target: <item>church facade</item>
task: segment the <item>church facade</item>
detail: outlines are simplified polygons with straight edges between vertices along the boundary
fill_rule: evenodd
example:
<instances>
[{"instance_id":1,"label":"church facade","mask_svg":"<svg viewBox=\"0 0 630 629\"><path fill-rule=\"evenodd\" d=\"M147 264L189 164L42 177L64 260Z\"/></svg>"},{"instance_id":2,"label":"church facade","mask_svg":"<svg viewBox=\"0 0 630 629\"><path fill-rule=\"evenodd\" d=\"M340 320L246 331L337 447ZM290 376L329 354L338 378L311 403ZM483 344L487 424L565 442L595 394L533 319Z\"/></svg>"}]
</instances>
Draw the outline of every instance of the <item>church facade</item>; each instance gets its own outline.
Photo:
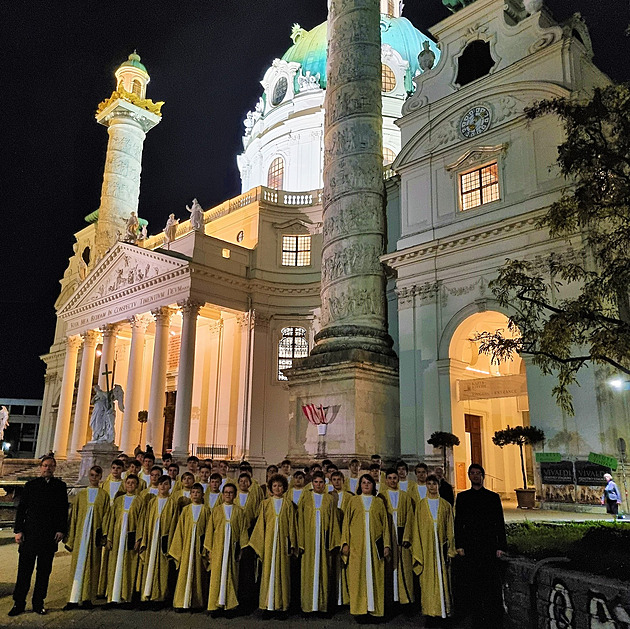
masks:
<instances>
[{"instance_id":1,"label":"church facade","mask_svg":"<svg viewBox=\"0 0 630 629\"><path fill-rule=\"evenodd\" d=\"M101 205L88 226L79 231L57 304L58 323L51 351L43 357L47 366L38 455L53 449L59 457L73 459L88 440L92 385L120 384L125 392L125 409L116 415L116 443L127 453L142 442L177 454L251 460L256 466L277 461L296 448L314 458L318 445L318 432L290 402L284 370L308 354L320 325L320 302L326 24L309 31L294 27L292 47L265 72L262 97L246 119L242 153L238 158L243 194L203 213L203 230L181 221L172 240L164 232L129 243L121 237L131 211L137 212L141 152L145 134L159 121L159 112L146 97L147 72L137 59L118 71L124 83L96 116L108 128L109 138ZM615 439L630 433L627 409L606 384L607 374L589 371L575 391L577 416L565 416L552 399L553 378L545 377L523 357L496 367L470 341L475 332L506 327L508 313L498 307L488 286L507 256L544 260L551 250L565 256L580 255L580 243L551 242L535 221L567 185L554 166L563 131L552 118L527 123L523 108L545 98L586 94L608 80L595 66L587 29L578 17L559 25L544 7L518 0L475 0L431 29L431 38L417 31L401 14L401 3L381 1L383 147L387 189L387 250L381 261L390 271L389 328L400 363L400 433L401 455L408 460L439 461L439 453L425 442L434 430L452 432L461 438L451 461L456 488L466 488L465 468L472 460L485 464L491 489L508 493L519 484L518 454L492 445L493 432L508 425L529 424L545 429L551 449L572 458L586 458L590 451L614 454ZM536 472L530 453L527 467Z\"/></svg>"}]
</instances>

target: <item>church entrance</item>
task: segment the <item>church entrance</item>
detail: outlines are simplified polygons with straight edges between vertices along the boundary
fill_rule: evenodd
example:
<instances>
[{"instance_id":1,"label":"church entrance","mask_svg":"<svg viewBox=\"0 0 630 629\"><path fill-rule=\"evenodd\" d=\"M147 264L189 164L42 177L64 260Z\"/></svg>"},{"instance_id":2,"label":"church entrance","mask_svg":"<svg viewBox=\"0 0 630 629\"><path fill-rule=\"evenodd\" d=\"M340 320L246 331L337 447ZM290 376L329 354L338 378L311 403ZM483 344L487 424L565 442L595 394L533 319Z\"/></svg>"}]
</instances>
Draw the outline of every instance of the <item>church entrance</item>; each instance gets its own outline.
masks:
<instances>
[{"instance_id":1,"label":"church entrance","mask_svg":"<svg viewBox=\"0 0 630 629\"><path fill-rule=\"evenodd\" d=\"M510 494L519 485L520 463L518 448L514 447L498 448L492 441L495 432L508 426L529 425L529 410L525 364L519 356L499 365L492 363L489 356L479 353L477 343L471 340L478 332L502 330L507 336L507 317L499 312L490 311L474 314L463 321L454 332L449 347L449 367L452 432L460 438L460 446L454 448L455 480L458 491L468 487L467 468L472 462L482 464L486 471L486 487L492 490Z\"/></svg>"}]
</instances>

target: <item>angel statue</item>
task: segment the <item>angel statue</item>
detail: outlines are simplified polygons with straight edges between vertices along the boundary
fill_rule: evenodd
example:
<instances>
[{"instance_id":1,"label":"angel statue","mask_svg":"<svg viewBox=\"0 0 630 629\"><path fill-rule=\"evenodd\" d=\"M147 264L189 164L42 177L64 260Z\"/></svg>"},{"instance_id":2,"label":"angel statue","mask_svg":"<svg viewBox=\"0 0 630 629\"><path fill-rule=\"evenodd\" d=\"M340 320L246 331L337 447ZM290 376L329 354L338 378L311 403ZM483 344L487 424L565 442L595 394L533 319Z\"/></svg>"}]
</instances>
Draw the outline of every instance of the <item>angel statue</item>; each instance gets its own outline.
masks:
<instances>
[{"instance_id":1,"label":"angel statue","mask_svg":"<svg viewBox=\"0 0 630 629\"><path fill-rule=\"evenodd\" d=\"M118 409L124 412L124 407L123 403L124 393L122 387L116 383L111 391L103 391L98 384L94 386L95 393L92 400L93 406L93 410L90 421L90 425L92 432L92 442L101 443L114 443L115 410L114 402L118 402Z\"/></svg>"},{"instance_id":2,"label":"angel statue","mask_svg":"<svg viewBox=\"0 0 630 629\"><path fill-rule=\"evenodd\" d=\"M4 433L5 429L9 426L9 413L7 408L4 405L0 407L0 441L4 441Z\"/></svg>"},{"instance_id":3,"label":"angel statue","mask_svg":"<svg viewBox=\"0 0 630 629\"><path fill-rule=\"evenodd\" d=\"M127 219L126 226L125 242L135 244L138 239L138 234L140 227L139 220L135 212L132 211L129 218Z\"/></svg>"},{"instance_id":4,"label":"angel statue","mask_svg":"<svg viewBox=\"0 0 630 629\"><path fill-rule=\"evenodd\" d=\"M191 225L194 231L204 231L204 219L203 210L199 203L195 197L192 202L192 207L185 206L186 208L191 215L190 220Z\"/></svg>"}]
</instances>

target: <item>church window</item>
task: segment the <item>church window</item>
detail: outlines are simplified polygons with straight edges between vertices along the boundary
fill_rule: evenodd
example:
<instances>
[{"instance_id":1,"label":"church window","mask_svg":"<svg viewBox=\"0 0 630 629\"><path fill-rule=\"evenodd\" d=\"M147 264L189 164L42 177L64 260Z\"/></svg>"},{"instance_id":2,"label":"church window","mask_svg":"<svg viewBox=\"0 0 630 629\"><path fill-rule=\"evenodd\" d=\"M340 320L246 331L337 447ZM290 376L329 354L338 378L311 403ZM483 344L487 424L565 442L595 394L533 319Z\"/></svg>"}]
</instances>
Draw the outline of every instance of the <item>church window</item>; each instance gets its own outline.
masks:
<instances>
[{"instance_id":1,"label":"church window","mask_svg":"<svg viewBox=\"0 0 630 629\"><path fill-rule=\"evenodd\" d=\"M140 81L139 80L135 79L132 84L132 92L139 97L143 96L142 95L142 86Z\"/></svg>"},{"instance_id":2,"label":"church window","mask_svg":"<svg viewBox=\"0 0 630 629\"><path fill-rule=\"evenodd\" d=\"M309 266L311 262L311 235L283 235L282 240L282 266Z\"/></svg>"},{"instance_id":3,"label":"church window","mask_svg":"<svg viewBox=\"0 0 630 629\"><path fill-rule=\"evenodd\" d=\"M284 161L281 157L277 157L271 162L268 173L267 187L278 190L278 189L282 189L283 185L284 167Z\"/></svg>"},{"instance_id":4,"label":"church window","mask_svg":"<svg viewBox=\"0 0 630 629\"><path fill-rule=\"evenodd\" d=\"M273 88L272 98L271 101L273 106L279 105L284 99L286 95L288 88L288 82L287 78L283 76L278 79L275 84Z\"/></svg>"},{"instance_id":5,"label":"church window","mask_svg":"<svg viewBox=\"0 0 630 629\"><path fill-rule=\"evenodd\" d=\"M387 93L391 92L395 89L396 85L396 78L394 73L392 69L386 64L382 64L382 91Z\"/></svg>"},{"instance_id":6,"label":"church window","mask_svg":"<svg viewBox=\"0 0 630 629\"><path fill-rule=\"evenodd\" d=\"M393 163L396 157L396 153L392 150L386 147L384 147L383 152L383 163L384 165L388 165Z\"/></svg>"},{"instance_id":7,"label":"church window","mask_svg":"<svg viewBox=\"0 0 630 629\"><path fill-rule=\"evenodd\" d=\"M83 250L81 256L86 265L89 265L91 257L91 251L89 246L86 246Z\"/></svg>"},{"instance_id":8,"label":"church window","mask_svg":"<svg viewBox=\"0 0 630 629\"><path fill-rule=\"evenodd\" d=\"M461 87L468 84L482 77L487 75L495 64L490 52L490 43L480 40L475 40L468 45L458 59L458 74L455 82Z\"/></svg>"},{"instance_id":9,"label":"church window","mask_svg":"<svg viewBox=\"0 0 630 629\"><path fill-rule=\"evenodd\" d=\"M303 358L308 356L308 343L306 339L306 329L299 327L286 327L281 329L282 338L279 343L278 348L278 380L287 380L287 377L283 375L283 370L291 368L293 364L293 360L297 358Z\"/></svg>"},{"instance_id":10,"label":"church window","mask_svg":"<svg viewBox=\"0 0 630 629\"><path fill-rule=\"evenodd\" d=\"M500 199L499 191L498 166L498 162L493 162L475 170L464 173L460 175L460 198L462 210L468 210Z\"/></svg>"}]
</instances>

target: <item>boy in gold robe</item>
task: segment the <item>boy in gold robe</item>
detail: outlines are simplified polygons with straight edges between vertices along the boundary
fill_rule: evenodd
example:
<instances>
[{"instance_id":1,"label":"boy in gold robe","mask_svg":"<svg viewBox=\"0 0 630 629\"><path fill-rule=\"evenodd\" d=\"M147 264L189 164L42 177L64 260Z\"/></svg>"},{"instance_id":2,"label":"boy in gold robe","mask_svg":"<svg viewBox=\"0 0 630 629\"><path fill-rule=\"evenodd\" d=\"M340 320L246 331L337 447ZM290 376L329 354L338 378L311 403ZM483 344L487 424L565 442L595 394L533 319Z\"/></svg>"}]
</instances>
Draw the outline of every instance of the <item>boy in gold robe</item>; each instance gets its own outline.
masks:
<instances>
[{"instance_id":1,"label":"boy in gold robe","mask_svg":"<svg viewBox=\"0 0 630 629\"><path fill-rule=\"evenodd\" d=\"M411 483L408 487L407 493L412 500L415 509L420 501L426 497L427 490L426 481L428 473L428 466L424 463L418 463L415 468L416 482L415 484Z\"/></svg>"},{"instance_id":2,"label":"boy in gold robe","mask_svg":"<svg viewBox=\"0 0 630 629\"><path fill-rule=\"evenodd\" d=\"M206 604L207 586L207 563L205 559L204 540L210 513L204 502L203 488L200 484L194 483L190 492L190 504L183 507L169 550L169 555L174 559L178 573L173 602L173 607L178 611L204 608Z\"/></svg>"},{"instance_id":3,"label":"boy in gold robe","mask_svg":"<svg viewBox=\"0 0 630 629\"><path fill-rule=\"evenodd\" d=\"M323 472L314 472L312 479L312 491L303 494L298 507L298 543L301 556L301 608L304 613L317 612L327 613L329 606L330 576L332 572L332 551L340 546L340 532L334 497L326 491L326 480Z\"/></svg>"},{"instance_id":4,"label":"boy in gold robe","mask_svg":"<svg viewBox=\"0 0 630 629\"><path fill-rule=\"evenodd\" d=\"M107 599L109 605L124 603L131 604L135 589L139 556L138 552L141 545L143 533L144 510L145 502L137 495L138 477L133 474L128 474L125 480L125 494L119 496L115 499L108 518L107 547L110 552L108 563L107 586Z\"/></svg>"},{"instance_id":5,"label":"boy in gold robe","mask_svg":"<svg viewBox=\"0 0 630 629\"><path fill-rule=\"evenodd\" d=\"M178 515L181 513L184 507L191 503L191 492L192 488L195 483L195 476L190 472L185 472L181 475L180 484L181 482L180 489L171 493L171 497L176 503Z\"/></svg>"},{"instance_id":6,"label":"boy in gold robe","mask_svg":"<svg viewBox=\"0 0 630 629\"><path fill-rule=\"evenodd\" d=\"M334 490L330 494L334 498L336 506L336 513L340 531L342 527L344 515L354 494L345 489L347 486L343 473L336 471L331 474L330 479ZM349 595L346 565L342 559L340 552L335 552L334 557L337 606L349 605Z\"/></svg>"},{"instance_id":7,"label":"boy in gold robe","mask_svg":"<svg viewBox=\"0 0 630 629\"><path fill-rule=\"evenodd\" d=\"M290 561L291 555L297 555L297 533L295 507L285 496L288 486L286 478L278 473L269 478L267 484L273 496L264 501L249 543L262 562L262 576L260 586L259 607L269 613L280 612L281 617L285 615L289 607L291 588Z\"/></svg>"},{"instance_id":8,"label":"boy in gold robe","mask_svg":"<svg viewBox=\"0 0 630 629\"><path fill-rule=\"evenodd\" d=\"M358 490L360 475L361 464L359 460L355 458L349 462L349 474L345 481L345 485L344 489L352 494L356 494Z\"/></svg>"},{"instance_id":9,"label":"boy in gold robe","mask_svg":"<svg viewBox=\"0 0 630 629\"><path fill-rule=\"evenodd\" d=\"M140 494L143 490L147 488L147 484L145 480L140 478L139 474L142 468L142 464L136 459L129 460L127 472L124 475L125 480L129 475L134 475L138 480L138 485L136 490L136 494Z\"/></svg>"},{"instance_id":10,"label":"boy in gold robe","mask_svg":"<svg viewBox=\"0 0 630 629\"><path fill-rule=\"evenodd\" d=\"M165 602L169 594L169 572L170 566L168 551L177 522L177 506L170 496L171 477L163 474L157 481L158 492L157 496L147 502L144 529L145 533L140 550L141 554L141 563L138 582L138 586L142 602L153 603L156 607Z\"/></svg>"},{"instance_id":11,"label":"boy in gold robe","mask_svg":"<svg viewBox=\"0 0 630 629\"><path fill-rule=\"evenodd\" d=\"M350 600L350 613L355 616L364 616L369 615L380 617L384 615L385 590L385 571L384 562L391 557L390 531L385 501L377 496L375 479L368 473L360 478L358 489L361 493L351 499L344 517L342 532L342 555L347 562L348 580Z\"/></svg>"},{"instance_id":12,"label":"boy in gold robe","mask_svg":"<svg viewBox=\"0 0 630 629\"><path fill-rule=\"evenodd\" d=\"M220 490L222 479L221 475L217 472L210 474L208 490L204 496L206 506L212 511L222 500L222 494Z\"/></svg>"},{"instance_id":13,"label":"boy in gold robe","mask_svg":"<svg viewBox=\"0 0 630 629\"><path fill-rule=\"evenodd\" d=\"M437 477L432 474L426 478L427 496L416 505L415 518L415 532L413 542L413 551L414 571L420 575L421 598L422 612L425 616L446 618L452 614L452 603L450 569L450 559L457 554L455 546L453 512L451 505L439 496L439 482Z\"/></svg>"},{"instance_id":14,"label":"boy in gold robe","mask_svg":"<svg viewBox=\"0 0 630 629\"><path fill-rule=\"evenodd\" d=\"M73 503L68 536L64 547L72 553L71 570L71 589L69 599L63 610L70 610L81 604L83 608L91 608L97 596L102 550L105 540L103 531L109 511L109 495L99 487L102 477L102 468L94 465L89 472L89 486L79 491Z\"/></svg>"},{"instance_id":15,"label":"boy in gold robe","mask_svg":"<svg viewBox=\"0 0 630 629\"><path fill-rule=\"evenodd\" d=\"M162 475L162 468L158 466L153 466L150 471L149 476L149 483L146 489L139 493L141 497L144 501L146 506L150 500L154 497L158 495L159 491L158 483Z\"/></svg>"},{"instance_id":16,"label":"boy in gold robe","mask_svg":"<svg viewBox=\"0 0 630 629\"><path fill-rule=\"evenodd\" d=\"M205 539L205 547L210 565L210 583L208 605L208 611L215 612L221 610L228 611L236 608L239 604L238 596L239 568L242 549L247 545L249 538L244 510L234 502L236 495L236 486L232 483L226 483L223 488L222 495L222 502L215 507L208 522Z\"/></svg>"}]
</instances>

